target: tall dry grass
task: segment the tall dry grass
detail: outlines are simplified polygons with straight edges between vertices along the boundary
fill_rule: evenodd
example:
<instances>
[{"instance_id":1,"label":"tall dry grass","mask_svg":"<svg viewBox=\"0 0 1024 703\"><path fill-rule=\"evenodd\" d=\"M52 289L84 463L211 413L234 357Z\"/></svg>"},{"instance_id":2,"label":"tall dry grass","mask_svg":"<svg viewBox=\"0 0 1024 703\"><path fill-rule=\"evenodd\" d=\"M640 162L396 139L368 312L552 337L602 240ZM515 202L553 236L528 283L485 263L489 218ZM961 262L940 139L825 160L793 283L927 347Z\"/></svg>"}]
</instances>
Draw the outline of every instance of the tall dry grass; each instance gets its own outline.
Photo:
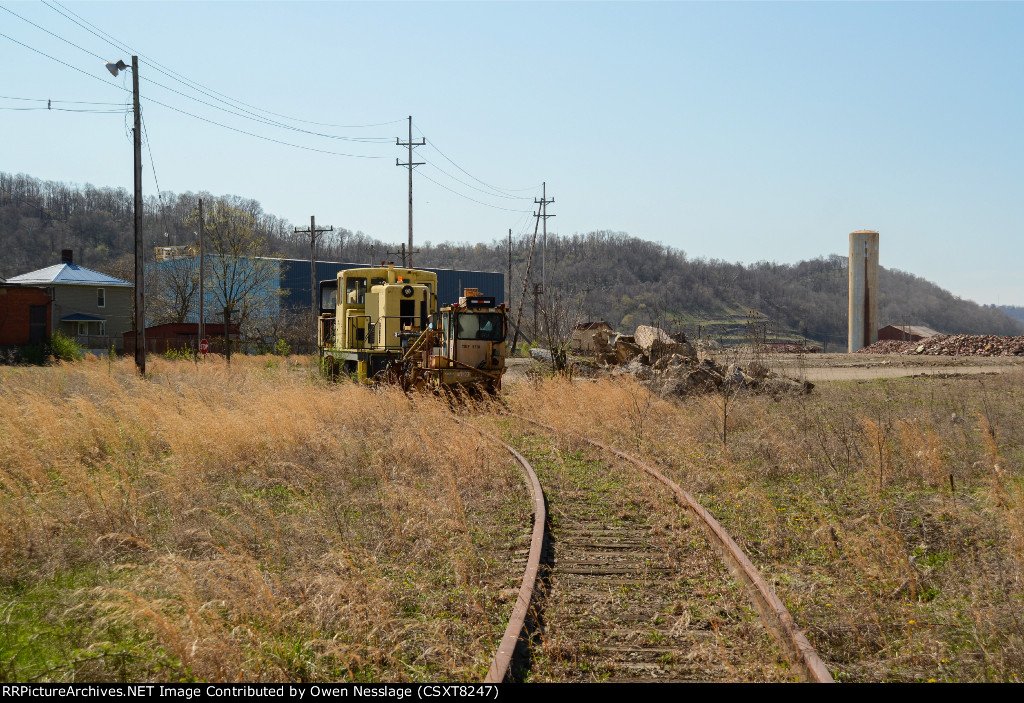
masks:
<instances>
[{"instance_id":1,"label":"tall dry grass","mask_svg":"<svg viewBox=\"0 0 1024 703\"><path fill-rule=\"evenodd\" d=\"M864 681L1016 681L1024 676L1024 467L1024 418L1019 410L1024 400L1024 374L1016 373L995 377L927 378L820 385L811 396L775 398L740 396L729 413L729 444L721 444L721 414L698 398L676 404L650 396L646 389L626 379L568 382L561 379L510 385L508 403L516 412L644 454L698 497L718 517L774 585L838 679Z\"/></svg>"},{"instance_id":2,"label":"tall dry grass","mask_svg":"<svg viewBox=\"0 0 1024 703\"><path fill-rule=\"evenodd\" d=\"M0 368L0 615L8 625L0 638L0 680L348 680L467 679L482 676L503 625L508 581L517 578L506 556L528 530L529 510L517 469L485 439L456 428L445 403L347 384L327 385L311 372L308 360L235 356L231 364L151 361L149 378L139 379L130 360L109 364L88 362L38 369Z\"/></svg>"}]
</instances>

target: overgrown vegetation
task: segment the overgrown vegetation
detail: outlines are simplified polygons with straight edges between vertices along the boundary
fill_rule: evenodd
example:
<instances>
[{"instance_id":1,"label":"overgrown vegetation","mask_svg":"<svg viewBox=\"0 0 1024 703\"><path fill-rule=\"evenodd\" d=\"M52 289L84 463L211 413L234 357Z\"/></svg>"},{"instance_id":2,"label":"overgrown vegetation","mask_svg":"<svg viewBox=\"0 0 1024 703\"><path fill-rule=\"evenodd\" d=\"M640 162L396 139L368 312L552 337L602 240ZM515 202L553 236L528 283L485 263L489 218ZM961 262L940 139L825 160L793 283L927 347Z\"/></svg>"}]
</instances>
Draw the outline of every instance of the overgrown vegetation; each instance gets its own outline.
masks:
<instances>
[{"instance_id":1,"label":"overgrown vegetation","mask_svg":"<svg viewBox=\"0 0 1024 703\"><path fill-rule=\"evenodd\" d=\"M0 435L0 681L158 681L461 680L482 678L510 607L507 582L516 578L507 555L529 531L529 510L520 476L504 454L473 433L452 433L448 406L422 398L414 407L399 391L325 385L310 371L308 358L235 356L230 368L214 358L199 364L151 358L146 381L137 377L131 359L0 371Z\"/></svg>"},{"instance_id":2,"label":"overgrown vegetation","mask_svg":"<svg viewBox=\"0 0 1024 703\"><path fill-rule=\"evenodd\" d=\"M518 471L492 443L453 425L448 404L387 389L324 384L305 357L237 357L229 369L217 358L199 363L151 359L149 378L139 380L129 360L0 368L0 403L17 411L0 415L0 675L3 681L476 679L482 677L512 605L520 576L510 555L526 545L530 511ZM936 377L819 385L811 395L778 398L743 396L728 413L728 444L721 443L721 413L699 404L674 404L651 396L627 378L594 381L536 377L506 386L506 406L571 432L583 432L652 460L711 509L769 579L838 680L858 681L1015 681L1023 677L1024 479L1022 472L1024 373L997 376ZM487 404L474 406L475 421L506 431L508 419Z\"/></svg>"},{"instance_id":3,"label":"overgrown vegetation","mask_svg":"<svg viewBox=\"0 0 1024 703\"><path fill-rule=\"evenodd\" d=\"M571 432L581 432L634 451L639 440L644 455L659 465L714 513L775 587L838 681L1017 681L1024 677L1024 621L1021 617L1024 571L1024 422L1018 410L1024 398L1024 372L998 376L938 377L819 385L813 394L786 398L743 397L729 413L729 444L721 444L721 414L696 404L676 405L652 398L645 422L658 430L638 434L633 416L638 389L628 380L570 383L555 379L510 396L512 407Z\"/></svg>"}]
</instances>

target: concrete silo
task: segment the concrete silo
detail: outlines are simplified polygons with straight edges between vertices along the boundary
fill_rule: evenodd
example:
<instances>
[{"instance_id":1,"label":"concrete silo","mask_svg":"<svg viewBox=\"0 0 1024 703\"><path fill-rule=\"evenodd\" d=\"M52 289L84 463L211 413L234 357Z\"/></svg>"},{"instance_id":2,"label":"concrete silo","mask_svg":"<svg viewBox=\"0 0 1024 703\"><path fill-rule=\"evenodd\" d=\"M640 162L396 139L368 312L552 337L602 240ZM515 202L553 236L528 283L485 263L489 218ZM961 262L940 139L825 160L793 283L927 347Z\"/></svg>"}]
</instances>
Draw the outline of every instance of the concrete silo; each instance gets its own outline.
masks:
<instances>
[{"instance_id":1,"label":"concrete silo","mask_svg":"<svg viewBox=\"0 0 1024 703\"><path fill-rule=\"evenodd\" d=\"M849 233L849 305L848 328L848 351L851 353L877 341L878 327L878 282L879 260L879 232L870 230L862 230Z\"/></svg>"}]
</instances>

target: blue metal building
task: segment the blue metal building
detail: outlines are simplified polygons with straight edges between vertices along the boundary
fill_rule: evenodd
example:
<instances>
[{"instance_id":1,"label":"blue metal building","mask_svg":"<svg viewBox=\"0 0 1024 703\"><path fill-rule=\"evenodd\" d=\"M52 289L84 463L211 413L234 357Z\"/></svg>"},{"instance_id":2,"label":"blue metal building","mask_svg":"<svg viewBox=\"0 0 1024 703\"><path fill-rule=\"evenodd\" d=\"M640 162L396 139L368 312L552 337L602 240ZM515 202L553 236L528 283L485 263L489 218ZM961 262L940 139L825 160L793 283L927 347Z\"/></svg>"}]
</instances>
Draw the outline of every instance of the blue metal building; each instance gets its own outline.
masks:
<instances>
[{"instance_id":1,"label":"blue metal building","mask_svg":"<svg viewBox=\"0 0 1024 703\"><path fill-rule=\"evenodd\" d=\"M438 277L438 305L444 306L458 301L462 290L468 287L479 289L481 295L495 297L497 303L505 302L505 277L503 273L417 267L414 268L435 272ZM311 300L310 283L310 260L290 259L281 259L280 287L282 292L281 305L286 307L297 306L308 306ZM373 264L316 261L317 282L334 279L340 271L355 268L365 268Z\"/></svg>"}]
</instances>

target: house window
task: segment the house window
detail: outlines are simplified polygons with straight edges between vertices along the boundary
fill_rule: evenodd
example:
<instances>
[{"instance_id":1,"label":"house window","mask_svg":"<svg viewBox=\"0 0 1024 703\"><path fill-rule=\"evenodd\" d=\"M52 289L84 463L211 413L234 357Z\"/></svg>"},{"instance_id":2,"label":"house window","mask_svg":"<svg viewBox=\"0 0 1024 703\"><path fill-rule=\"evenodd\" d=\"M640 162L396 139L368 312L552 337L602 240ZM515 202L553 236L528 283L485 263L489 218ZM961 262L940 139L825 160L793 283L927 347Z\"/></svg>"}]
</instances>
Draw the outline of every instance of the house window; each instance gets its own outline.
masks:
<instances>
[{"instance_id":1,"label":"house window","mask_svg":"<svg viewBox=\"0 0 1024 703\"><path fill-rule=\"evenodd\" d=\"M99 330L98 332L99 336L106 336L105 325L105 321L101 321L97 324L99 325Z\"/></svg>"},{"instance_id":2,"label":"house window","mask_svg":"<svg viewBox=\"0 0 1024 703\"><path fill-rule=\"evenodd\" d=\"M78 322L78 336L88 336L88 326L86 322Z\"/></svg>"},{"instance_id":3,"label":"house window","mask_svg":"<svg viewBox=\"0 0 1024 703\"><path fill-rule=\"evenodd\" d=\"M105 307L105 289L101 288L97 288L97 304L99 308Z\"/></svg>"}]
</instances>

